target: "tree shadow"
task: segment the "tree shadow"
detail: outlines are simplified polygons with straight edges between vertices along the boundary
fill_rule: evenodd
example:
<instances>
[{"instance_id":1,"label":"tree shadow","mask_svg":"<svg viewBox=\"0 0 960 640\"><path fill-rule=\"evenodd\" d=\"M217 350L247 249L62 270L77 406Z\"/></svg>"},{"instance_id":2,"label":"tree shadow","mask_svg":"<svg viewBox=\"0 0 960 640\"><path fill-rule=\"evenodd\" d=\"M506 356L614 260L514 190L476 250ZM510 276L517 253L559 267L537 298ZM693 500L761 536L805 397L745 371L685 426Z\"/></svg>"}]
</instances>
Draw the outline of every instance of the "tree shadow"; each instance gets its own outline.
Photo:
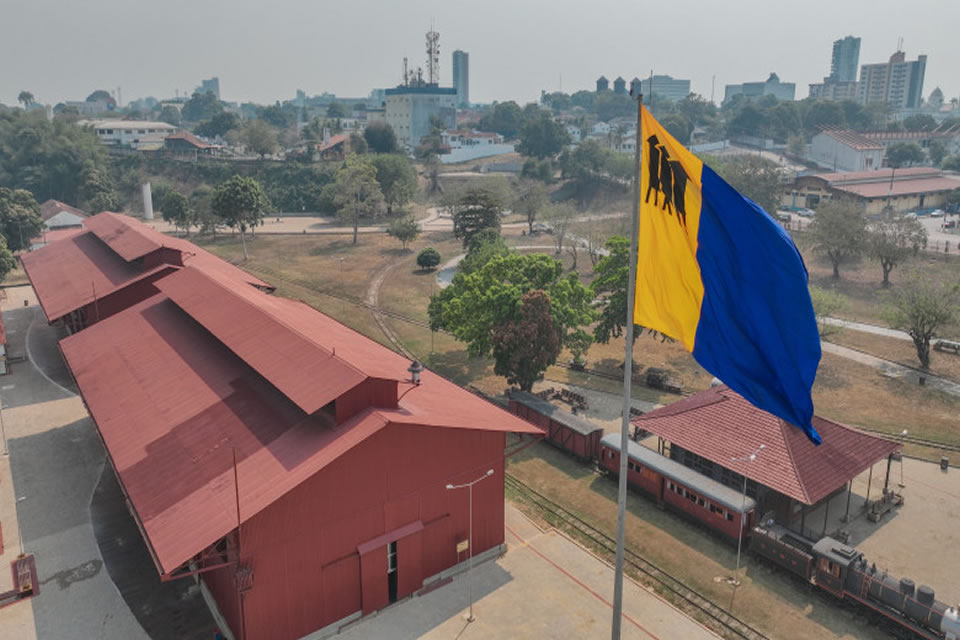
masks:
<instances>
[{"instance_id":1,"label":"tree shadow","mask_svg":"<svg viewBox=\"0 0 960 640\"><path fill-rule=\"evenodd\" d=\"M427 362L431 369L458 384L465 385L485 374L489 363L488 359L470 357L464 349L455 351L437 352L428 355Z\"/></svg>"}]
</instances>

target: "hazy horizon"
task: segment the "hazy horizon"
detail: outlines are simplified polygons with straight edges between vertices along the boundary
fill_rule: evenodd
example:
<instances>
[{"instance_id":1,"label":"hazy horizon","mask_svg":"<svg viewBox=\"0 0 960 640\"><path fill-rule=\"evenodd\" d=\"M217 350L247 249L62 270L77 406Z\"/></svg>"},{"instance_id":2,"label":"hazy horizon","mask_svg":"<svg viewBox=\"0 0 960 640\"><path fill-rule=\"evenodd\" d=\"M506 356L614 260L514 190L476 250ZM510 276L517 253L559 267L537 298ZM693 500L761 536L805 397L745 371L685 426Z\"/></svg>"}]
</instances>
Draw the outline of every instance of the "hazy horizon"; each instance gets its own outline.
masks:
<instances>
[{"instance_id":1,"label":"hazy horizon","mask_svg":"<svg viewBox=\"0 0 960 640\"><path fill-rule=\"evenodd\" d=\"M212 0L201 3L171 0L162 5L116 0L91 0L85 3L3 0L4 27L0 41L0 103L15 105L20 90L30 90L42 104L83 99L95 89L121 90L124 104L147 95L162 99L193 91L205 77L219 76L222 100L264 103L292 99L298 88L313 96L325 91L350 98L365 97L371 89L395 86L400 81L403 56L409 57L411 67L424 66L424 35L432 24L441 36L441 85L452 85L451 53L458 48L470 53L470 95L473 102L516 99L521 104L539 99L540 91L593 89L597 77L646 77L651 71L692 80L692 91L711 98L711 79L716 76L715 100L722 101L724 85L765 79L772 72L797 85L796 99L807 97L809 83L821 81L829 72L832 41L850 34L861 38L860 64L887 61L902 36L908 60L928 55L923 98L939 85L947 100L960 94L960 79L954 66L960 59L960 41L950 33L960 21L960 4L917 0L908 9L893 0L833 2L810 0L801 6L757 0L735 0L726 8L688 0L678 0L668 5L597 1L587 6L566 2L492 0L483 6L454 0L390 3L361 0L329 6L297 0L276 0L268 5ZM917 19L903 19L904 11Z\"/></svg>"}]
</instances>

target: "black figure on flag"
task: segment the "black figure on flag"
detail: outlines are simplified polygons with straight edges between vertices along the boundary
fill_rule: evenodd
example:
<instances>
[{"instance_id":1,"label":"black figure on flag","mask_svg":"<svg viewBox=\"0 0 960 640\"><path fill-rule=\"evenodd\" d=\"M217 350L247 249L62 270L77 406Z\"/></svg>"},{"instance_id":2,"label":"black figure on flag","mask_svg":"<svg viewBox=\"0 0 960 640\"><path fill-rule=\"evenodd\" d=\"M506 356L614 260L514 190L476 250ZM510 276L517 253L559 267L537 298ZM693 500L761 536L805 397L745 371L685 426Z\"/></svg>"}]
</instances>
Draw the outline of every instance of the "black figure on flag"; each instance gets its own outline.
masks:
<instances>
[{"instance_id":1,"label":"black figure on flag","mask_svg":"<svg viewBox=\"0 0 960 640\"><path fill-rule=\"evenodd\" d=\"M659 173L660 161L660 152L659 141L656 135L651 135L647 140L649 151L648 172L649 176L648 187L644 201L648 204L651 191L653 191L655 205L659 204L658 199L661 186Z\"/></svg>"},{"instance_id":2,"label":"black figure on flag","mask_svg":"<svg viewBox=\"0 0 960 640\"><path fill-rule=\"evenodd\" d=\"M685 192L689 177L680 161L671 159L667 148L660 143L656 135L652 135L647 138L648 152L648 188L644 199L647 204L652 190L654 195L654 204L673 216L675 208L680 227L686 228ZM662 192L663 202L659 202L659 196Z\"/></svg>"},{"instance_id":3,"label":"black figure on flag","mask_svg":"<svg viewBox=\"0 0 960 640\"><path fill-rule=\"evenodd\" d=\"M680 161L674 160L670 160L670 165L672 170L673 182L673 202L677 212L678 218L682 227L686 228L685 194L688 177Z\"/></svg>"}]
</instances>

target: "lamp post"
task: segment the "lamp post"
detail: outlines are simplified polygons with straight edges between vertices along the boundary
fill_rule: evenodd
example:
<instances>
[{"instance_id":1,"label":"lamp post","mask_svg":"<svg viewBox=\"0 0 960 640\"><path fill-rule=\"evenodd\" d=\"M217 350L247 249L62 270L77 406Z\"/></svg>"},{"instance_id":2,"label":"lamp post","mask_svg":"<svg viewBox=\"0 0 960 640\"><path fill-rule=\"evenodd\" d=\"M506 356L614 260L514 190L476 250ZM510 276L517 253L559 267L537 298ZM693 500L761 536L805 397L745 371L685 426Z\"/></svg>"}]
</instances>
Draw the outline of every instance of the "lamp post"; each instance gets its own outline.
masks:
<instances>
[{"instance_id":1,"label":"lamp post","mask_svg":"<svg viewBox=\"0 0 960 640\"><path fill-rule=\"evenodd\" d=\"M746 495L747 481L746 468L743 475L744 479L740 517L740 521L738 529L738 539L736 569L733 583L734 589L733 595L735 596L736 590L740 583L739 574L742 544L742 536L744 524L744 515ZM766 447L762 443L755 451L747 456L731 458L731 462L746 462L749 469L749 463L754 461L759 453ZM733 604L733 597L732 595L730 608L732 612Z\"/></svg>"},{"instance_id":2,"label":"lamp post","mask_svg":"<svg viewBox=\"0 0 960 640\"><path fill-rule=\"evenodd\" d=\"M468 534L468 560L469 564L468 568L469 598L469 613L467 621L472 623L475 619L473 615L473 589L472 570L473 564L472 560L473 554L472 527L472 490L473 486L488 477L493 476L494 470L491 468L482 476L468 483L457 485L447 484L445 489L450 490L468 488L468 494L469 525Z\"/></svg>"}]
</instances>

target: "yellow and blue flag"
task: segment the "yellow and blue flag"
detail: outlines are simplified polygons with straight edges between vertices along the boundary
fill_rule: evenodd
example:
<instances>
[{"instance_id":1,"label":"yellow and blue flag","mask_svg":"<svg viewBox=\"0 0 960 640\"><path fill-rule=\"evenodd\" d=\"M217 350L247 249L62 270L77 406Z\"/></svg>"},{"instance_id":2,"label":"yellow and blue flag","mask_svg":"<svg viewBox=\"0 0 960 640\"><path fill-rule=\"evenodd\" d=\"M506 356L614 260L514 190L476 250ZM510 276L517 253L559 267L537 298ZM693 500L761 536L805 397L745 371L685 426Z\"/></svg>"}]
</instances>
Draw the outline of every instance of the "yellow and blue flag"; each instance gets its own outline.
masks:
<instances>
[{"instance_id":1,"label":"yellow and blue flag","mask_svg":"<svg viewBox=\"0 0 960 640\"><path fill-rule=\"evenodd\" d=\"M758 205L735 190L668 133L644 108L642 112L642 151L638 259L634 315L635 323L659 331L683 343L700 365L759 408L803 429L810 440L819 445L821 439L812 425L813 409L811 390L821 355L819 335L809 292L807 269L789 234Z\"/></svg>"}]
</instances>

